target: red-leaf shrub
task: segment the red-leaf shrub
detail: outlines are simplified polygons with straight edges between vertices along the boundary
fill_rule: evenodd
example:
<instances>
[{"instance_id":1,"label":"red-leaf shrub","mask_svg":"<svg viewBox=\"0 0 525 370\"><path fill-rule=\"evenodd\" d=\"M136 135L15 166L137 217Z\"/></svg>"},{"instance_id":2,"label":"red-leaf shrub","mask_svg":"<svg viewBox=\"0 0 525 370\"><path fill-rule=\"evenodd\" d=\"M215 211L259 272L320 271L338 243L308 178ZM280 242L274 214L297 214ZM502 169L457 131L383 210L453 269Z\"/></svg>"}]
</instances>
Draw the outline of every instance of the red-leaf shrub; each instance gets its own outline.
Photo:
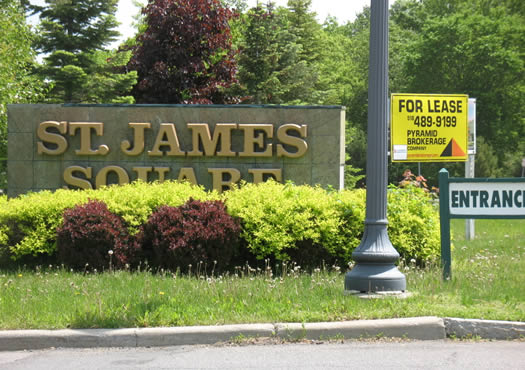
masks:
<instances>
[{"instance_id":1,"label":"red-leaf shrub","mask_svg":"<svg viewBox=\"0 0 525 370\"><path fill-rule=\"evenodd\" d=\"M146 28L137 38L137 44L131 47L133 55L127 66L128 70L136 70L138 74L138 82L132 91L137 103L161 103L220 104L236 102L236 100L228 95L226 90L236 83L235 74L237 70L235 56L237 52L232 48L232 36L229 23L234 14L218 0L150 0L142 11Z\"/></svg>"},{"instance_id":2,"label":"red-leaf shrub","mask_svg":"<svg viewBox=\"0 0 525 370\"><path fill-rule=\"evenodd\" d=\"M109 211L106 204L100 201L92 200L84 205L78 205L73 208L64 210L62 226L57 229L57 245L59 261L72 268L79 269L85 268L86 264L91 268L102 269L109 268L110 262L117 267L122 266L129 261L133 244L122 219Z\"/></svg>"},{"instance_id":3,"label":"red-leaf shrub","mask_svg":"<svg viewBox=\"0 0 525 370\"><path fill-rule=\"evenodd\" d=\"M189 265L195 266L193 272L200 263L201 271L207 266L208 271L215 267L215 271L227 269L237 246L240 233L239 222L227 213L224 203L220 201L202 201L190 199L187 203L179 207L163 206L157 209L149 218L147 222L141 229L137 238L139 245L142 249L143 257L156 267L166 268L173 270L180 268L183 272L187 271Z\"/></svg>"}]
</instances>

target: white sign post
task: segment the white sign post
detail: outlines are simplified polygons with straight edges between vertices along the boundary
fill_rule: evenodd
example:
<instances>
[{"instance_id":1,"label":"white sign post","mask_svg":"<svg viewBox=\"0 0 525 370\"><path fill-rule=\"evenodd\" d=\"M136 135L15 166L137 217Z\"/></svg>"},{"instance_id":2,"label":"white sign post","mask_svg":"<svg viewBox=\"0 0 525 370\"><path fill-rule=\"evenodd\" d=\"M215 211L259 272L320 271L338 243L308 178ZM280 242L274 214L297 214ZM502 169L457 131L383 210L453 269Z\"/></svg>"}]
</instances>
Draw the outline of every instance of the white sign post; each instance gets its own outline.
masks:
<instances>
[{"instance_id":1,"label":"white sign post","mask_svg":"<svg viewBox=\"0 0 525 370\"><path fill-rule=\"evenodd\" d=\"M476 98L469 98L468 101L468 156L467 161L465 164L465 178L475 178L475 165L476 143ZM475 219L465 219L465 240L473 240L475 237Z\"/></svg>"}]
</instances>

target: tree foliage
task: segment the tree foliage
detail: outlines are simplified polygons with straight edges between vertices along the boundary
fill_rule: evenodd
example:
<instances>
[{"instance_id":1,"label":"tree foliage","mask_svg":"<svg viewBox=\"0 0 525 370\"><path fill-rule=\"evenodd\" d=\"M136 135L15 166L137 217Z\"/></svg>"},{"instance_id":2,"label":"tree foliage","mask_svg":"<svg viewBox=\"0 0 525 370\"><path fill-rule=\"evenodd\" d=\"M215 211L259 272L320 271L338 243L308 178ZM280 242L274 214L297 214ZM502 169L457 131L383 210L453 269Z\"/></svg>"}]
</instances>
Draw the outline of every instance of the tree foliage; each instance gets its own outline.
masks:
<instances>
[{"instance_id":1,"label":"tree foliage","mask_svg":"<svg viewBox=\"0 0 525 370\"><path fill-rule=\"evenodd\" d=\"M145 31L138 36L137 45L132 48L133 54L127 68L138 72L138 82L132 92L138 103L226 103L232 101L226 91L235 82L236 64L229 23L234 14L228 9L223 7L218 0L152 0L143 10L147 27Z\"/></svg>"},{"instance_id":2,"label":"tree foliage","mask_svg":"<svg viewBox=\"0 0 525 370\"><path fill-rule=\"evenodd\" d=\"M448 5L436 0L429 0L413 6L416 11L425 15L420 31L412 42L407 45L410 51L406 56L403 73L406 77L408 91L424 93L464 93L477 99L477 133L493 148L498 160L498 166L503 167L506 154L523 145L525 134L525 62L524 58L525 26L523 6L519 7L517 2L505 1L456 0ZM501 175L511 176L514 171L510 168L502 168Z\"/></svg>"},{"instance_id":3,"label":"tree foliage","mask_svg":"<svg viewBox=\"0 0 525 370\"><path fill-rule=\"evenodd\" d=\"M42 82L30 75L35 56L31 46L33 36L30 29L25 21L23 9L19 0L1 0L0 5L0 28L2 37L0 37L0 161L6 158L7 154L7 113L6 108L7 104L31 102L37 100L42 92ZM3 178L0 173L0 189L3 188Z\"/></svg>"},{"instance_id":4,"label":"tree foliage","mask_svg":"<svg viewBox=\"0 0 525 370\"><path fill-rule=\"evenodd\" d=\"M392 6L390 12L389 66L390 92L422 93L462 93L477 98L477 124L484 160L476 163L480 173L495 176L519 176L519 164L525 153L524 74L524 3L519 1L467 0L398 0ZM343 103L347 108L350 138L347 149L355 166L364 168L366 161L366 147L363 143L367 127L367 90L369 9L365 8L354 22L341 26L346 29L346 36L353 41L354 53L350 61L355 68L356 84L351 85ZM424 163L422 168L430 183L436 184L438 170L444 164ZM398 181L407 164L389 164L389 182ZM463 163L447 163L447 167L454 176L463 176ZM331 30L329 38L335 33Z\"/></svg>"},{"instance_id":5,"label":"tree foliage","mask_svg":"<svg viewBox=\"0 0 525 370\"><path fill-rule=\"evenodd\" d=\"M299 58L305 61L309 64L319 61L321 52L321 27L316 19L316 13L310 10L312 1L310 0L288 0L288 6L286 14L285 12L286 27L291 34L295 36L297 45L300 45Z\"/></svg>"},{"instance_id":6,"label":"tree foliage","mask_svg":"<svg viewBox=\"0 0 525 370\"><path fill-rule=\"evenodd\" d=\"M117 71L118 63L123 64L127 63L127 59L104 50L105 47L119 35L115 29L118 24L115 15L118 0L46 0L46 6L36 8L40 13L40 35L36 43L38 51L47 54L42 65L39 69L39 74L50 82L50 91L46 101L53 102L87 102L91 103L132 102L132 98L126 95L136 81L135 73L119 75Z\"/></svg>"},{"instance_id":7,"label":"tree foliage","mask_svg":"<svg viewBox=\"0 0 525 370\"><path fill-rule=\"evenodd\" d=\"M239 58L239 81L243 89L241 94L245 96L243 101L259 104L289 104L309 99L306 92L312 84L305 79L308 67L305 61L300 59L301 46L296 43L297 39L284 25L285 21L283 10L277 11L271 3L263 7L256 7L249 10L245 19L246 23L245 30L241 44L241 52Z\"/></svg>"},{"instance_id":8,"label":"tree foliage","mask_svg":"<svg viewBox=\"0 0 525 370\"><path fill-rule=\"evenodd\" d=\"M52 53L57 50L63 50L72 53L79 53L88 50L99 50L112 41L115 41L119 34L115 29L119 25L114 15L116 11L118 0L45 0L46 6L42 7L40 12L41 22L41 36L38 42L39 50L44 53Z\"/></svg>"},{"instance_id":9,"label":"tree foliage","mask_svg":"<svg viewBox=\"0 0 525 370\"><path fill-rule=\"evenodd\" d=\"M245 26L240 42L241 50L239 61L239 81L247 102L261 104L318 104L323 94L319 89L319 77L318 68L321 57L320 50L320 45L322 37L321 27L315 19L315 14L309 10L310 0L293 0L288 2L288 8L283 7L275 8L274 4L270 2L264 6L258 6L249 10L244 18Z\"/></svg>"},{"instance_id":10,"label":"tree foliage","mask_svg":"<svg viewBox=\"0 0 525 370\"><path fill-rule=\"evenodd\" d=\"M243 86L242 94L247 95L243 100L259 104L274 102L279 95L280 86L280 82L278 77L279 73L277 66L279 57L277 53L277 36L279 29L278 25L275 19L275 15L270 5L265 8L260 6L250 9L244 18L245 26L241 43L241 48L238 60L239 69L238 76L240 82Z\"/></svg>"}]
</instances>

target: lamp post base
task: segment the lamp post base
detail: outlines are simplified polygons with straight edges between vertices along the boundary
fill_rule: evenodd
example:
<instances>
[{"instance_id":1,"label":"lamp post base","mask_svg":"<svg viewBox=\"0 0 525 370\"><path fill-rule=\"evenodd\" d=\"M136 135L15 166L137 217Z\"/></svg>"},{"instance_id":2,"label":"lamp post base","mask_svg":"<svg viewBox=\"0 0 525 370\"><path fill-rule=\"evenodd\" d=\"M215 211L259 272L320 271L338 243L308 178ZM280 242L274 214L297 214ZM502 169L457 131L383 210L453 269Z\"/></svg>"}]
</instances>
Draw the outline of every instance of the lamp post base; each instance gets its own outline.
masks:
<instances>
[{"instance_id":1,"label":"lamp post base","mask_svg":"<svg viewBox=\"0 0 525 370\"><path fill-rule=\"evenodd\" d=\"M345 275L345 291L374 292L397 291L406 291L406 278L397 268L394 264L390 263L386 264L374 263L364 263L362 262L357 264L354 268Z\"/></svg>"}]
</instances>

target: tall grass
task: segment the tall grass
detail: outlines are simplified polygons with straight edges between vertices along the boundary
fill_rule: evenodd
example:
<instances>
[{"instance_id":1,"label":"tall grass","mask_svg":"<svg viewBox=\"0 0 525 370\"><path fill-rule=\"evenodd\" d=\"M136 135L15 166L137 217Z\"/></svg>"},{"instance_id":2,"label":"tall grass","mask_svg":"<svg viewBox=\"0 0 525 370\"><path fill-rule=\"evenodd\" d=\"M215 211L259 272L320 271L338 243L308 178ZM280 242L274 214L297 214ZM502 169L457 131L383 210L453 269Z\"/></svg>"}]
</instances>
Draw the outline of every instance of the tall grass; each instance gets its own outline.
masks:
<instances>
[{"instance_id":1,"label":"tall grass","mask_svg":"<svg viewBox=\"0 0 525 370\"><path fill-rule=\"evenodd\" d=\"M452 252L452 279L443 282L439 266L416 267L411 261L401 262L400 267L407 277L407 286L412 295L405 299L390 298L367 300L343 294L344 272L335 267L322 265L312 273L306 273L297 265L268 266L268 262L261 261L259 266L244 266L229 274L206 276L202 266L193 266L190 276L166 271L151 272L147 267L136 271L117 271L73 273L60 266L49 266L30 271L22 269L15 272L0 272L0 329L52 328L99 328L199 325L264 322L309 322L423 316L457 317L525 321L525 220L476 220L477 238L473 241L464 241L464 220L453 220L454 248Z\"/></svg>"}]
</instances>

